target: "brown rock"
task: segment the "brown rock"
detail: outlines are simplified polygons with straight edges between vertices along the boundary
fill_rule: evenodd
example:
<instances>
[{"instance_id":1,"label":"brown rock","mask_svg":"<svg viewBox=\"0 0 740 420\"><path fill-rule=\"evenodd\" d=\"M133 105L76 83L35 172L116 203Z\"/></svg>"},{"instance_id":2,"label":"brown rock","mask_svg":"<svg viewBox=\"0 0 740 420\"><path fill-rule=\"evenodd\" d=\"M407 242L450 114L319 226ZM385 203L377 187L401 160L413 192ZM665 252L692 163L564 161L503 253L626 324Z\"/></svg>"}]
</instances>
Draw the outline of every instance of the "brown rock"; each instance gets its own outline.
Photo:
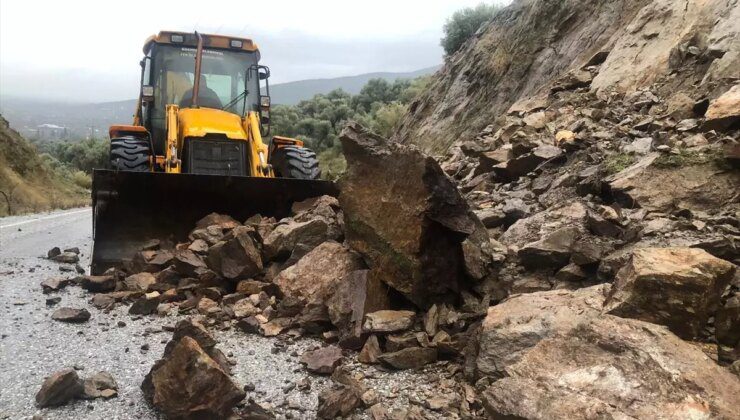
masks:
<instances>
[{"instance_id":1,"label":"brown rock","mask_svg":"<svg viewBox=\"0 0 740 420\"><path fill-rule=\"evenodd\" d=\"M58 291L64 288L73 282L71 281L73 280L64 278L55 277L45 280L41 283L42 291L45 294Z\"/></svg>"},{"instance_id":2,"label":"brown rock","mask_svg":"<svg viewBox=\"0 0 740 420\"><path fill-rule=\"evenodd\" d=\"M334 292L342 281L351 272L363 268L363 263L360 257L338 243L329 241L318 246L303 257L294 265L284 270L274 279L274 283L278 285L284 296L300 299L309 302L325 302Z\"/></svg>"},{"instance_id":3,"label":"brown rock","mask_svg":"<svg viewBox=\"0 0 740 420\"><path fill-rule=\"evenodd\" d=\"M78 253L70 252L65 251L51 258L53 261L61 263L74 264L79 262L79 257Z\"/></svg>"},{"instance_id":4,"label":"brown rock","mask_svg":"<svg viewBox=\"0 0 740 420\"><path fill-rule=\"evenodd\" d=\"M716 338L720 346L719 356L722 361L731 363L740 358L740 295L734 295L729 298L718 310L715 317L715 324Z\"/></svg>"},{"instance_id":5,"label":"brown rock","mask_svg":"<svg viewBox=\"0 0 740 420\"><path fill-rule=\"evenodd\" d=\"M174 259L174 265L177 272L187 277L198 277L198 269L203 269L207 268L206 264L195 254L191 251L187 250L179 250L175 252Z\"/></svg>"},{"instance_id":6,"label":"brown rock","mask_svg":"<svg viewBox=\"0 0 740 420\"><path fill-rule=\"evenodd\" d=\"M374 364L378 362L378 358L382 353L377 336L375 335L369 336L357 357L357 360L362 363L369 364Z\"/></svg>"},{"instance_id":7,"label":"brown rock","mask_svg":"<svg viewBox=\"0 0 740 420\"><path fill-rule=\"evenodd\" d=\"M146 293L145 295L135 300L128 310L129 314L145 315L149 315L155 313L160 302L160 293L155 291L155 292Z\"/></svg>"},{"instance_id":8,"label":"brown rock","mask_svg":"<svg viewBox=\"0 0 740 420\"><path fill-rule=\"evenodd\" d=\"M205 254L207 253L209 249L209 245L205 240L201 239L196 239L189 245L187 249L197 254Z\"/></svg>"},{"instance_id":9,"label":"brown rock","mask_svg":"<svg viewBox=\"0 0 740 420\"><path fill-rule=\"evenodd\" d=\"M458 290L467 280L464 275L461 243L474 232L486 229L469 208L465 200L434 159L424 155L415 148L391 142L371 133L355 123L349 123L340 136L348 167L341 181L340 201L344 213L347 244L364 256L380 280L403 294L417 305L426 306Z\"/></svg>"},{"instance_id":10,"label":"brown rock","mask_svg":"<svg viewBox=\"0 0 740 420\"><path fill-rule=\"evenodd\" d=\"M139 272L144 271L154 273L163 270L171 264L173 259L173 253L168 250L146 250L136 253L132 261L133 270Z\"/></svg>"},{"instance_id":11,"label":"brown rock","mask_svg":"<svg viewBox=\"0 0 740 420\"><path fill-rule=\"evenodd\" d=\"M102 398L110 398L117 395L118 386L112 375L105 371L101 371L84 380L84 391L81 397L87 399Z\"/></svg>"},{"instance_id":12,"label":"brown rock","mask_svg":"<svg viewBox=\"0 0 740 420\"><path fill-rule=\"evenodd\" d=\"M234 384L227 374L198 344L194 339L186 336L177 341L170 354L156 362L142 384L141 388L147 401L169 418L195 419L208 418L225 418L230 415L233 407L246 396L244 391Z\"/></svg>"},{"instance_id":13,"label":"brown rock","mask_svg":"<svg viewBox=\"0 0 740 420\"><path fill-rule=\"evenodd\" d=\"M252 235L256 233L252 227L238 226L231 233L230 237L225 238L225 240L214 245L209 249L207 261L209 267L219 274L228 279L236 279L252 277L261 272L263 268L260 252Z\"/></svg>"},{"instance_id":14,"label":"brown rock","mask_svg":"<svg viewBox=\"0 0 740 420\"><path fill-rule=\"evenodd\" d=\"M569 226L560 229L535 242L527 244L519 250L518 254L523 265L536 268L545 267L561 267L567 264L570 257L573 245L581 234L577 228Z\"/></svg>"},{"instance_id":15,"label":"brown rock","mask_svg":"<svg viewBox=\"0 0 740 420\"><path fill-rule=\"evenodd\" d=\"M344 385L339 385L334 388L326 388L319 393L318 398L318 408L317 417L323 419L333 419L337 417L343 417L348 415L357 408L362 406L362 401L356 390Z\"/></svg>"},{"instance_id":16,"label":"brown rock","mask_svg":"<svg viewBox=\"0 0 740 420\"><path fill-rule=\"evenodd\" d=\"M649 153L633 165L604 179L609 192L620 205L627 208L640 207L648 211L669 213L677 209L686 209L692 211L701 211L712 210L732 201L740 178L736 171L723 171L712 163L682 166L678 168L662 168L655 165L656 159L660 158L660 153ZM668 184L672 188L664 188Z\"/></svg>"},{"instance_id":17,"label":"brown rock","mask_svg":"<svg viewBox=\"0 0 740 420\"><path fill-rule=\"evenodd\" d=\"M712 256L704 250L693 248L643 248L634 251L630 260L618 273L603 309L610 314L637 319L668 326L673 332L684 338L690 339L696 336L716 309L722 292L732 279L736 268L730 263Z\"/></svg>"},{"instance_id":18,"label":"brown rock","mask_svg":"<svg viewBox=\"0 0 740 420\"><path fill-rule=\"evenodd\" d=\"M382 354L378 358L381 362L396 369L414 369L419 368L427 364L435 362L437 359L437 348L409 347L395 352Z\"/></svg>"},{"instance_id":19,"label":"brown rock","mask_svg":"<svg viewBox=\"0 0 740 420\"><path fill-rule=\"evenodd\" d=\"M172 338L165 348L164 355L168 355L174 348L177 343L184 337L189 337L195 340L198 344L205 352L210 353L217 343L211 335L200 322L192 319L180 320L175 326Z\"/></svg>"},{"instance_id":20,"label":"brown rock","mask_svg":"<svg viewBox=\"0 0 740 420\"><path fill-rule=\"evenodd\" d=\"M196 228L206 228L210 226L217 226L222 229L232 229L242 225L230 216L216 213L211 213L204 217L197 222L196 223Z\"/></svg>"},{"instance_id":21,"label":"brown rock","mask_svg":"<svg viewBox=\"0 0 740 420\"><path fill-rule=\"evenodd\" d=\"M600 315L608 285L599 285L574 291L559 290L540 292L514 296L497 305L490 307L482 325L478 341L480 346L474 365L479 376L504 376L507 366L515 363L541 340L571 329L595 316Z\"/></svg>"},{"instance_id":22,"label":"brown rock","mask_svg":"<svg viewBox=\"0 0 740 420\"><path fill-rule=\"evenodd\" d=\"M73 323L82 323L88 321L92 315L85 309L78 309L66 307L56 309L52 315L52 319L62 322Z\"/></svg>"},{"instance_id":23,"label":"brown rock","mask_svg":"<svg viewBox=\"0 0 740 420\"><path fill-rule=\"evenodd\" d=\"M439 309L436 304L431 306L425 314L423 319L424 331L431 337L435 336L438 330L439 320Z\"/></svg>"},{"instance_id":24,"label":"brown rock","mask_svg":"<svg viewBox=\"0 0 740 420\"><path fill-rule=\"evenodd\" d=\"M127 290L132 291L138 291L145 292L149 290L149 287L156 283L156 279L154 275L150 273L146 272L142 272L126 277L123 282Z\"/></svg>"},{"instance_id":25,"label":"brown rock","mask_svg":"<svg viewBox=\"0 0 740 420\"><path fill-rule=\"evenodd\" d=\"M576 327L540 341L514 364L506 367L506 377L495 382L484 392L483 399L487 414L492 418L529 418L534 419L557 418L581 419L592 418L734 418L738 417L737 396L740 392L740 380L707 357L701 350L689 343L683 341L660 326L640 321L605 315L580 324Z\"/></svg>"},{"instance_id":26,"label":"brown rock","mask_svg":"<svg viewBox=\"0 0 740 420\"><path fill-rule=\"evenodd\" d=\"M36 403L39 407L47 407L63 405L72 399L82 395L84 388L83 383L74 369L66 369L55 373L45 379L40 390L37 393L35 397Z\"/></svg>"},{"instance_id":27,"label":"brown rock","mask_svg":"<svg viewBox=\"0 0 740 420\"><path fill-rule=\"evenodd\" d=\"M307 370L313 373L328 375L332 374L337 366L339 366L343 358L341 348L334 346L327 346L316 350L304 352L299 361L305 365Z\"/></svg>"},{"instance_id":28,"label":"brown rock","mask_svg":"<svg viewBox=\"0 0 740 420\"><path fill-rule=\"evenodd\" d=\"M368 313L365 317L363 325L363 330L367 332L379 332L384 333L402 331L408 329L413 323L416 312L410 311L381 310L376 312Z\"/></svg>"},{"instance_id":29,"label":"brown rock","mask_svg":"<svg viewBox=\"0 0 740 420\"><path fill-rule=\"evenodd\" d=\"M389 308L390 304L388 294L388 289L370 270L358 270L349 273L345 279L340 282L334 294L326 302L329 316L332 324L338 328L340 332L339 342L342 347L349 348L359 348L363 342L362 321L367 313Z\"/></svg>"},{"instance_id":30,"label":"brown rock","mask_svg":"<svg viewBox=\"0 0 740 420\"><path fill-rule=\"evenodd\" d=\"M292 319L288 318L279 317L262 324L260 326L262 334L267 337L273 337L278 335L293 325ZM257 318L258 318L263 315L258 315Z\"/></svg>"},{"instance_id":31,"label":"brown rock","mask_svg":"<svg viewBox=\"0 0 740 420\"><path fill-rule=\"evenodd\" d=\"M715 100L711 102L705 116L706 120L702 128L707 131L712 130L719 130L728 128L740 121L740 84L736 84Z\"/></svg>"},{"instance_id":32,"label":"brown rock","mask_svg":"<svg viewBox=\"0 0 740 420\"><path fill-rule=\"evenodd\" d=\"M234 317L239 318L243 318L256 315L260 312L259 308L254 305L249 298L245 298L238 301L233 304L232 307L234 313Z\"/></svg>"},{"instance_id":33,"label":"brown rock","mask_svg":"<svg viewBox=\"0 0 740 420\"><path fill-rule=\"evenodd\" d=\"M103 275L101 276L82 276L79 283L82 288L91 292L98 293L105 292L109 292L115 290L116 284L116 280L114 276L109 276Z\"/></svg>"}]
</instances>

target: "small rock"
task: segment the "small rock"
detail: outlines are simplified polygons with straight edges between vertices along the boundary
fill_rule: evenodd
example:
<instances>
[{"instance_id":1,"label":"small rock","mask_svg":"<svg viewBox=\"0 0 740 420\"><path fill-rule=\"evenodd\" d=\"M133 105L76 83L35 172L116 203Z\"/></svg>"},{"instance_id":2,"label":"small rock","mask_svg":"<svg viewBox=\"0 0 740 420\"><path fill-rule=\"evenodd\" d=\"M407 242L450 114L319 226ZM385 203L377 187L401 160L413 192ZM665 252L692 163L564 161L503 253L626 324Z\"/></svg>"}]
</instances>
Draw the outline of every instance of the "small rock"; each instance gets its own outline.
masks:
<instances>
[{"instance_id":1,"label":"small rock","mask_svg":"<svg viewBox=\"0 0 740 420\"><path fill-rule=\"evenodd\" d=\"M340 364L343 356L340 348L332 345L312 351L305 352L301 357L300 362L306 365L307 370L313 373L328 375L334 372L335 368Z\"/></svg>"},{"instance_id":2,"label":"small rock","mask_svg":"<svg viewBox=\"0 0 740 420\"><path fill-rule=\"evenodd\" d=\"M409 347L395 352L382 354L378 357L380 361L387 365L397 369L412 369L421 367L427 364L432 363L437 360L437 349L433 348L413 347Z\"/></svg>"},{"instance_id":3,"label":"small rock","mask_svg":"<svg viewBox=\"0 0 740 420\"><path fill-rule=\"evenodd\" d=\"M408 329L413 323L415 312L402 310L403 311L386 310L382 310L366 314L363 325L363 329L368 332L380 332L384 333L402 331Z\"/></svg>"},{"instance_id":4,"label":"small rock","mask_svg":"<svg viewBox=\"0 0 740 420\"><path fill-rule=\"evenodd\" d=\"M92 315L85 309L79 309L64 307L56 310L52 315L52 319L62 322L75 323L80 323L88 321Z\"/></svg>"},{"instance_id":5,"label":"small rock","mask_svg":"<svg viewBox=\"0 0 740 420\"><path fill-rule=\"evenodd\" d=\"M372 334L366 341L364 345L357 358L359 362L367 364L373 364L378 362L378 358L382 353L377 336Z\"/></svg>"},{"instance_id":6,"label":"small rock","mask_svg":"<svg viewBox=\"0 0 740 420\"><path fill-rule=\"evenodd\" d=\"M78 397L83 393L84 389L83 383L78 376L74 369L66 369L53 374L44 381L41 388L37 393L35 397L36 402L39 407L46 407L63 405L72 399Z\"/></svg>"}]
</instances>

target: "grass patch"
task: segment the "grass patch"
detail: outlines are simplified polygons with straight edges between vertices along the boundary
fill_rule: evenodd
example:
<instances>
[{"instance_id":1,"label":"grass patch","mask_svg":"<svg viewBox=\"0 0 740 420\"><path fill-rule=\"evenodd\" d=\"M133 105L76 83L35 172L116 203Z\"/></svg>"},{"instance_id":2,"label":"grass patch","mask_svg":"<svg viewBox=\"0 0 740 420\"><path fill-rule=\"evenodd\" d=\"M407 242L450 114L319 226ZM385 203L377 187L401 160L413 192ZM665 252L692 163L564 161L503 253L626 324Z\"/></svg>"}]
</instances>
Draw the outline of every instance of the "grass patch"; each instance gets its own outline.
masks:
<instances>
[{"instance_id":1,"label":"grass patch","mask_svg":"<svg viewBox=\"0 0 740 420\"><path fill-rule=\"evenodd\" d=\"M721 168L729 167L720 149L705 149L700 151L690 150L680 148L674 153L667 153L660 156L654 161L653 166L657 168L666 169L709 164L713 164Z\"/></svg>"},{"instance_id":2,"label":"grass patch","mask_svg":"<svg viewBox=\"0 0 740 420\"><path fill-rule=\"evenodd\" d=\"M603 169L606 175L610 175L618 173L632 165L637 161L636 157L632 155L624 153L619 153L607 156L603 163Z\"/></svg>"}]
</instances>

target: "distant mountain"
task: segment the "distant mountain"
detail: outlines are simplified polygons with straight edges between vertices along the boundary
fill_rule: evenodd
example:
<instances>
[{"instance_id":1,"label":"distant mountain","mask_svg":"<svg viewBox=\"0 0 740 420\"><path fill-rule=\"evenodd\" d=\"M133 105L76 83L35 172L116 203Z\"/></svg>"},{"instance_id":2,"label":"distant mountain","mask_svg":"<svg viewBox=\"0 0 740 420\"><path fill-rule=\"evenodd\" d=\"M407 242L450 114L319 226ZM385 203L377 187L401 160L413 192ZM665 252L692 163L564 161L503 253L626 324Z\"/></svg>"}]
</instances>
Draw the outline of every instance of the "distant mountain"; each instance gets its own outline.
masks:
<instances>
[{"instance_id":1,"label":"distant mountain","mask_svg":"<svg viewBox=\"0 0 740 420\"><path fill-rule=\"evenodd\" d=\"M35 139L43 136L38 131L39 126L46 124L58 126L62 129L59 140L85 138L91 135L95 137L106 137L108 126L118 123L130 123L133 119L133 115L136 103L136 99L101 103L66 103L11 97L0 97L0 113L9 121L11 126L28 139ZM304 80L271 85L270 90L273 104L294 105L317 94L327 93L335 89L342 89L351 94L357 94L368 81L374 78L381 78L391 81L398 79L410 79L434 73L441 66L435 66L411 72L378 72L337 78Z\"/></svg>"},{"instance_id":2,"label":"distant mountain","mask_svg":"<svg viewBox=\"0 0 740 420\"><path fill-rule=\"evenodd\" d=\"M411 79L422 76L432 74L438 70L441 66L435 66L414 71L401 73L383 72L369 73L353 76L323 79L311 79L277 84L269 86L273 104L294 105L302 100L309 99L317 94L324 94L336 89L341 89L351 94L355 94L359 93L362 87L371 79L380 78L392 81L399 79Z\"/></svg>"}]
</instances>

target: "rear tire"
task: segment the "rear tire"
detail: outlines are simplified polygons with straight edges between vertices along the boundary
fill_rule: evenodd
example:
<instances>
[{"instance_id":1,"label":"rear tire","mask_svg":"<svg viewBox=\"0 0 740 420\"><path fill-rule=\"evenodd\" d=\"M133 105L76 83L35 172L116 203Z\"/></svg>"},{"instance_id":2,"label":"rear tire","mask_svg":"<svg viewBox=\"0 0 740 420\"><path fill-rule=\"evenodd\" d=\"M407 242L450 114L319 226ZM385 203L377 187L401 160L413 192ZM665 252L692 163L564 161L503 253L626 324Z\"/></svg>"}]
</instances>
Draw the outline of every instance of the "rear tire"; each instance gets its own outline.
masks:
<instances>
[{"instance_id":1,"label":"rear tire","mask_svg":"<svg viewBox=\"0 0 740 420\"><path fill-rule=\"evenodd\" d=\"M321 172L317 158L316 153L309 149L297 146L286 146L276 150L271 159L273 169L278 177L315 180L320 178Z\"/></svg>"},{"instance_id":2,"label":"rear tire","mask_svg":"<svg viewBox=\"0 0 740 420\"><path fill-rule=\"evenodd\" d=\"M129 137L112 138L110 145L110 163L113 170L140 172L146 172L150 170L150 162L151 152L148 140L127 136Z\"/></svg>"}]
</instances>

